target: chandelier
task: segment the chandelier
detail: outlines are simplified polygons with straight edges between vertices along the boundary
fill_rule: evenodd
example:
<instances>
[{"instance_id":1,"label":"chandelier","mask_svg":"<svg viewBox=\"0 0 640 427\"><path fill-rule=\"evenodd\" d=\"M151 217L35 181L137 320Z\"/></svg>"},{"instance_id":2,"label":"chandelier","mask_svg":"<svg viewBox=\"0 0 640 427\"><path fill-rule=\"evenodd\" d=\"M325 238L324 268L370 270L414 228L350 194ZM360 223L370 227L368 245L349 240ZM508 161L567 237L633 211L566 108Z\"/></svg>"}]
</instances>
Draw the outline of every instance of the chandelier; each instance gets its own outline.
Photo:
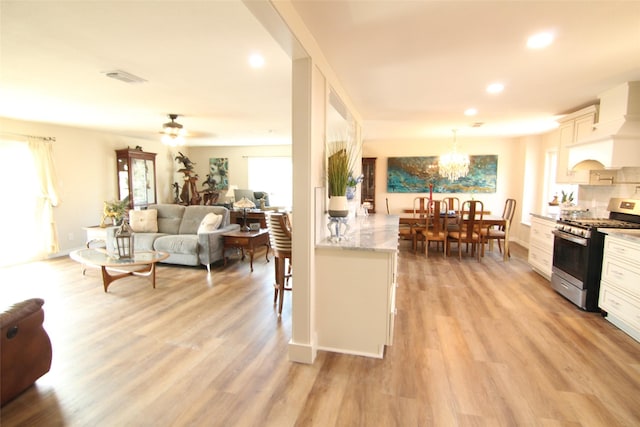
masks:
<instances>
[{"instance_id":1,"label":"chandelier","mask_svg":"<svg viewBox=\"0 0 640 427\"><path fill-rule=\"evenodd\" d=\"M184 140L185 129L184 131L183 126L175 121L179 115L175 114L169 114L168 116L171 121L163 124L161 133L162 137L161 139L164 144L172 146L179 146L184 145L185 141Z\"/></svg>"},{"instance_id":2,"label":"chandelier","mask_svg":"<svg viewBox=\"0 0 640 427\"><path fill-rule=\"evenodd\" d=\"M438 164L438 172L440 176L445 177L450 181L455 181L462 177L465 177L469 171L470 160L468 155L459 153L457 151L456 131L454 128L453 133L454 137L453 146L453 151L449 153L440 156Z\"/></svg>"}]
</instances>

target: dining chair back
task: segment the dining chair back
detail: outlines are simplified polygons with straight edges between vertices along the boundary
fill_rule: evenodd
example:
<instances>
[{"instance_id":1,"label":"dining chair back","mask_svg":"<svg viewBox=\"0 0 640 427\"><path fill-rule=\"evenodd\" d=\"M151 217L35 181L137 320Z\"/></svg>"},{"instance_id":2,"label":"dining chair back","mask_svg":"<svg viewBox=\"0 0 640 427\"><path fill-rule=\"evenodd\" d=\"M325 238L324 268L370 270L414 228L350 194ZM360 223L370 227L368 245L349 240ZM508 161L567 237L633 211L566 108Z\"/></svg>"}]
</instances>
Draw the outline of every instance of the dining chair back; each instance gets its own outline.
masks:
<instances>
[{"instance_id":1,"label":"dining chair back","mask_svg":"<svg viewBox=\"0 0 640 427\"><path fill-rule=\"evenodd\" d=\"M447 197L442 200L447 203L448 209L450 211L455 211L458 216L454 218L449 218L448 225L448 231L455 231L460 229L459 223L461 218L459 215L460 211L460 199L456 197Z\"/></svg>"},{"instance_id":2,"label":"dining chair back","mask_svg":"<svg viewBox=\"0 0 640 427\"><path fill-rule=\"evenodd\" d=\"M478 261L480 261L480 256L482 239L481 232L483 225L483 220L484 206L482 201L476 200L468 200L463 203L461 207L461 213L460 228L457 230L449 231L447 241L447 253L450 253L450 242L455 241L458 245L458 256L461 260L461 249L463 242L468 248L471 244L472 254L476 256Z\"/></svg>"},{"instance_id":3,"label":"dining chair back","mask_svg":"<svg viewBox=\"0 0 640 427\"><path fill-rule=\"evenodd\" d=\"M460 199L456 197L445 197L447 198L443 198L443 201L447 203L449 211L450 210L454 210L452 211L459 212L460 210Z\"/></svg>"},{"instance_id":4,"label":"dining chair back","mask_svg":"<svg viewBox=\"0 0 640 427\"><path fill-rule=\"evenodd\" d=\"M428 253L430 242L436 241L438 249L441 241L443 244L443 256L447 255L446 247L447 233L448 211L448 206L445 201L433 200L429 204L429 212L425 229L421 230L423 241L425 255L428 257Z\"/></svg>"},{"instance_id":5,"label":"dining chair back","mask_svg":"<svg viewBox=\"0 0 640 427\"><path fill-rule=\"evenodd\" d=\"M274 256L275 275L274 294L274 305L278 300L278 315L282 313L284 294L284 290L292 290L288 283L291 278L292 264L292 231L289 217L286 213L278 212L273 212L266 216L269 233L270 243Z\"/></svg>"},{"instance_id":6,"label":"dining chair back","mask_svg":"<svg viewBox=\"0 0 640 427\"><path fill-rule=\"evenodd\" d=\"M482 250L484 256L484 244L489 242L492 240L497 240L500 253L502 253L501 241L502 241L506 238L508 229L510 227L514 217L517 203L515 199L506 199L502 217L505 221L505 225L501 226L488 226L482 230L483 245ZM507 251L507 256L510 256L510 251Z\"/></svg>"},{"instance_id":7,"label":"dining chair back","mask_svg":"<svg viewBox=\"0 0 640 427\"><path fill-rule=\"evenodd\" d=\"M412 237L413 249L414 253L417 252L417 246L418 240L421 240L424 247L423 231L427 228L427 218L429 214L430 206L430 197L415 197L413 203L413 218L417 220L412 226L411 239Z\"/></svg>"}]
</instances>

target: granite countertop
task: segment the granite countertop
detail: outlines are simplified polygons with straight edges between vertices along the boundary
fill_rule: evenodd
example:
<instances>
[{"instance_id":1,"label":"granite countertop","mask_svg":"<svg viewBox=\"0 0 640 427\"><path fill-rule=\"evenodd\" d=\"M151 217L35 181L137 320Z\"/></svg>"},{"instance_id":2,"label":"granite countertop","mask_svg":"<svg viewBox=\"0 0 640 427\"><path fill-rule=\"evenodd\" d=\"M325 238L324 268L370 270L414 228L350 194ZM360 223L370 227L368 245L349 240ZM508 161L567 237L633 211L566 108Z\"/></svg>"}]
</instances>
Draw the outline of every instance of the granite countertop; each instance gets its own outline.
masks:
<instances>
[{"instance_id":1,"label":"granite countertop","mask_svg":"<svg viewBox=\"0 0 640 427\"><path fill-rule=\"evenodd\" d=\"M534 217L555 222L556 221L560 218L560 215L558 214L545 213L543 214L532 212L530 212L530 215L534 216Z\"/></svg>"},{"instance_id":2,"label":"granite countertop","mask_svg":"<svg viewBox=\"0 0 640 427\"><path fill-rule=\"evenodd\" d=\"M331 240L331 236L327 227L329 220L327 216L322 225L324 233L324 237L316 244L316 248L355 250L384 251L397 251L398 243L399 216L395 215L374 214L368 216L348 217L349 228L345 239L336 242Z\"/></svg>"},{"instance_id":3,"label":"granite countertop","mask_svg":"<svg viewBox=\"0 0 640 427\"><path fill-rule=\"evenodd\" d=\"M640 230L632 229L631 230L627 229L612 229L600 228L597 230L603 233L622 238L629 241L640 244Z\"/></svg>"}]
</instances>

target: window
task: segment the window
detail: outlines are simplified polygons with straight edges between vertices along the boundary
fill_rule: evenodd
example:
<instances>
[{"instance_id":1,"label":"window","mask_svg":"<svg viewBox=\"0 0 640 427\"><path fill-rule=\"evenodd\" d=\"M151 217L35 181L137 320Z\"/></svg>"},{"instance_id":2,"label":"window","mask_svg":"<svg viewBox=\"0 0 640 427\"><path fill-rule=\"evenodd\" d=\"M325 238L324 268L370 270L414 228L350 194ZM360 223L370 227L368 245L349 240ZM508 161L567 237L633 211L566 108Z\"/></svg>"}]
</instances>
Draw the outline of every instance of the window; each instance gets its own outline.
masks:
<instances>
[{"instance_id":1,"label":"window","mask_svg":"<svg viewBox=\"0 0 640 427\"><path fill-rule=\"evenodd\" d=\"M38 232L37 210L38 206L38 184L37 175L31 152L27 143L14 141L0 140L0 158L5 159L3 166L0 170L0 182L6 183L3 192L3 199L12 209L0 209L0 222L3 226L3 243L0 247L0 266L6 266L36 259L41 254L40 247L37 243L42 236Z\"/></svg>"},{"instance_id":2,"label":"window","mask_svg":"<svg viewBox=\"0 0 640 427\"><path fill-rule=\"evenodd\" d=\"M557 160L558 160L557 151L553 150L547 152L545 163L545 174L546 180L543 195L543 211L547 208L547 203L553 200L554 196L558 196L558 202L561 202L561 195L563 191L568 194L573 193L574 197L574 203L577 203L578 186L573 184L560 184L556 183Z\"/></svg>"},{"instance_id":3,"label":"window","mask_svg":"<svg viewBox=\"0 0 640 427\"><path fill-rule=\"evenodd\" d=\"M292 206L292 161L291 157L248 157L248 187L254 191L263 191L269 193L269 204L272 206L278 206L290 210Z\"/></svg>"}]
</instances>

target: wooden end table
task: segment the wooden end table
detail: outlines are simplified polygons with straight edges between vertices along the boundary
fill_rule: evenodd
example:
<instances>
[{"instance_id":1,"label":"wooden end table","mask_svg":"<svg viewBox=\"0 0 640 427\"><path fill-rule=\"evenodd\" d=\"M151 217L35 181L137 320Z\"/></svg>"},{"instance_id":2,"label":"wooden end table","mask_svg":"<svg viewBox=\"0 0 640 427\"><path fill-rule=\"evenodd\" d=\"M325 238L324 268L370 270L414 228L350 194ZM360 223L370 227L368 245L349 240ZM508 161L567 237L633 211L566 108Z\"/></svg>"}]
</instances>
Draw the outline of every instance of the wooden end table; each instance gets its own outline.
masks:
<instances>
[{"instance_id":1,"label":"wooden end table","mask_svg":"<svg viewBox=\"0 0 640 427\"><path fill-rule=\"evenodd\" d=\"M267 228L262 228L255 231L235 231L223 234L224 242L224 246L223 250L224 254L224 265L226 266L227 262L226 251L229 248L238 248L242 250L242 260L245 260L245 250L250 254L250 264L251 272L253 272L253 260L255 248L261 246L267 246L267 249L265 257L267 262L269 262L268 254L270 247L269 232Z\"/></svg>"}]
</instances>

